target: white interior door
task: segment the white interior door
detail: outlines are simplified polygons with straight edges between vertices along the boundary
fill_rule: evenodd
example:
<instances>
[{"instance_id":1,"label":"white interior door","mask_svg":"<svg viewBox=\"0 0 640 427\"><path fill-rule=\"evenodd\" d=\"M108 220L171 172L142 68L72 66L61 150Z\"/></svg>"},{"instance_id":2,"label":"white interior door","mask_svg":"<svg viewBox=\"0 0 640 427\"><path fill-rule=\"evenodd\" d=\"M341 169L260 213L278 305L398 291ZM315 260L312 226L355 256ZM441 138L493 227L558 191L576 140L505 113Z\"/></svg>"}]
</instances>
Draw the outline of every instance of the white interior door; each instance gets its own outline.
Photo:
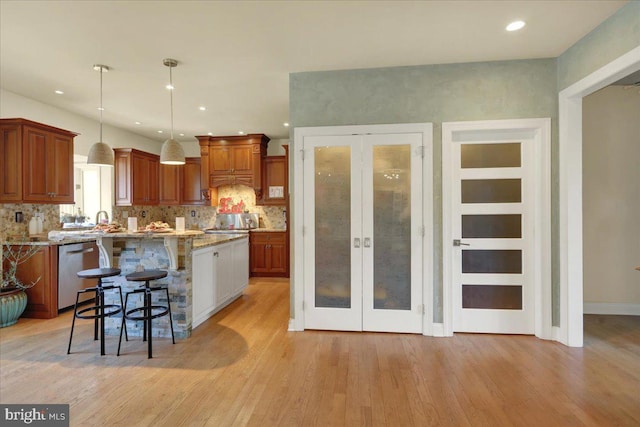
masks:
<instances>
[{"instance_id":1,"label":"white interior door","mask_svg":"<svg viewBox=\"0 0 640 427\"><path fill-rule=\"evenodd\" d=\"M315 329L362 331L362 219L360 202L362 193L361 174L361 136L328 136L306 137L304 141L305 164L304 175L304 246L305 260L304 283L304 304L305 324L308 328Z\"/></svg>"},{"instance_id":2,"label":"white interior door","mask_svg":"<svg viewBox=\"0 0 640 427\"><path fill-rule=\"evenodd\" d=\"M451 215L452 242L445 242L446 250L452 250L453 331L462 332L534 334L534 271L535 257L533 208L535 191L534 178L533 139L527 135L502 135L483 132L476 135L472 133L462 134L451 145L452 210Z\"/></svg>"},{"instance_id":3,"label":"white interior door","mask_svg":"<svg viewBox=\"0 0 640 427\"><path fill-rule=\"evenodd\" d=\"M382 134L378 135L357 135L304 137L304 250L305 256L304 305L305 327L313 329L421 332L423 307L422 282L422 169L422 134Z\"/></svg>"},{"instance_id":4,"label":"white interior door","mask_svg":"<svg viewBox=\"0 0 640 427\"><path fill-rule=\"evenodd\" d=\"M421 134L384 134L363 136L363 193L362 206L363 230L363 330L391 332L422 332L423 295L422 282L422 260L423 220L421 188L422 170Z\"/></svg>"}]
</instances>

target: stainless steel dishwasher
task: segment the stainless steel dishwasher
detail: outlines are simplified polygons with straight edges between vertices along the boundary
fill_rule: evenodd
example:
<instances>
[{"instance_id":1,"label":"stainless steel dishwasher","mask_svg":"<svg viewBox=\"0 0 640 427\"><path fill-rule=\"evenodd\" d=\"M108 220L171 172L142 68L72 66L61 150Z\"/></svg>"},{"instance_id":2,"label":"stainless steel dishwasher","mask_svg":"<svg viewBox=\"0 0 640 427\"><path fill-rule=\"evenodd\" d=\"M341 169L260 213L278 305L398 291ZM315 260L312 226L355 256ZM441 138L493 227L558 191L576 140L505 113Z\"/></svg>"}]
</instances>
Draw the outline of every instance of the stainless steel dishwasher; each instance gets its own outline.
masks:
<instances>
[{"instance_id":1,"label":"stainless steel dishwasher","mask_svg":"<svg viewBox=\"0 0 640 427\"><path fill-rule=\"evenodd\" d=\"M86 288L96 286L96 280L81 279L77 276L77 272L86 269L99 268L99 256L97 246L95 242L84 242L64 245L60 245L58 253L58 310L64 309L74 305L76 297L77 291ZM81 294L80 301L85 301L91 299L93 293Z\"/></svg>"}]
</instances>

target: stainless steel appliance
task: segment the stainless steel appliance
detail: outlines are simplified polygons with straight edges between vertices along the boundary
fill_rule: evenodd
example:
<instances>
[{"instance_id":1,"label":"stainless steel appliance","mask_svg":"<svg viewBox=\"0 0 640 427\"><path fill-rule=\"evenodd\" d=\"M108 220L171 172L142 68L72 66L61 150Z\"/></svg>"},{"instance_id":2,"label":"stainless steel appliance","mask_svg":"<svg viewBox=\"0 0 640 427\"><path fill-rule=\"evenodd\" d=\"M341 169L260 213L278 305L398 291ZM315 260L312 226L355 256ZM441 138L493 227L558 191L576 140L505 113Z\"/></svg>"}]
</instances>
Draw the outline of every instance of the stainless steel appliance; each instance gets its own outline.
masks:
<instances>
[{"instance_id":1,"label":"stainless steel appliance","mask_svg":"<svg viewBox=\"0 0 640 427\"><path fill-rule=\"evenodd\" d=\"M236 214L217 214L215 223L213 228L202 230L208 234L231 234L229 233L238 234L240 233L247 234L251 229L258 228L259 224L259 214L255 213L238 213Z\"/></svg>"},{"instance_id":2,"label":"stainless steel appliance","mask_svg":"<svg viewBox=\"0 0 640 427\"><path fill-rule=\"evenodd\" d=\"M81 243L74 243L60 246L58 254L58 310L60 310L74 305L77 291L89 287L97 285L95 280L82 279L77 276L77 272L86 269L99 268L99 256L97 246L95 242L85 242ZM91 293L81 295L80 301L85 301L91 299Z\"/></svg>"}]
</instances>

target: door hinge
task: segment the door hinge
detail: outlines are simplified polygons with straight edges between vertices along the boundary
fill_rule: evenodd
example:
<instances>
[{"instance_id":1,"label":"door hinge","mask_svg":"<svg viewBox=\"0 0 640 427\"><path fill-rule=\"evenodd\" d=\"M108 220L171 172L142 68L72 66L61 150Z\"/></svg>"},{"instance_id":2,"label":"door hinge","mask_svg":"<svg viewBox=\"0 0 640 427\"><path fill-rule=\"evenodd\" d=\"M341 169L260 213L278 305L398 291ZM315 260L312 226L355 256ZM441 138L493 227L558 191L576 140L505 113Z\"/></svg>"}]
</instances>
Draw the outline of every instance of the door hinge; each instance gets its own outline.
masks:
<instances>
[{"instance_id":1,"label":"door hinge","mask_svg":"<svg viewBox=\"0 0 640 427\"><path fill-rule=\"evenodd\" d=\"M424 159L425 153L425 147L423 146L419 146L418 149L418 153L422 159L423 157Z\"/></svg>"},{"instance_id":2,"label":"door hinge","mask_svg":"<svg viewBox=\"0 0 640 427\"><path fill-rule=\"evenodd\" d=\"M421 237L424 237L425 235L425 228L426 227L422 226L421 225L420 230Z\"/></svg>"},{"instance_id":3,"label":"door hinge","mask_svg":"<svg viewBox=\"0 0 640 427\"><path fill-rule=\"evenodd\" d=\"M305 311L306 305L305 301L302 301L302 311Z\"/></svg>"}]
</instances>

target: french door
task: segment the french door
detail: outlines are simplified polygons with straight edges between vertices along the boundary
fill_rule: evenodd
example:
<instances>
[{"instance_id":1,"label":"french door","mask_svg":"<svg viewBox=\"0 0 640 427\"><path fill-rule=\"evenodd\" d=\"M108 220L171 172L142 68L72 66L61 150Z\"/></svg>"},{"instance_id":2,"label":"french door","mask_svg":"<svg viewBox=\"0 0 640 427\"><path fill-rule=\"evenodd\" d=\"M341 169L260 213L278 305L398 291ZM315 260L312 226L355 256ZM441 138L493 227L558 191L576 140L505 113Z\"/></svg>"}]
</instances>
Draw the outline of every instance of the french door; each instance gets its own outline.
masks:
<instances>
[{"instance_id":1,"label":"french door","mask_svg":"<svg viewBox=\"0 0 640 427\"><path fill-rule=\"evenodd\" d=\"M423 295L422 246L423 227L422 196L422 134L416 133L396 134L309 136L304 138L304 170L303 174L304 208L304 310L305 328L358 331L422 332Z\"/></svg>"}]
</instances>

